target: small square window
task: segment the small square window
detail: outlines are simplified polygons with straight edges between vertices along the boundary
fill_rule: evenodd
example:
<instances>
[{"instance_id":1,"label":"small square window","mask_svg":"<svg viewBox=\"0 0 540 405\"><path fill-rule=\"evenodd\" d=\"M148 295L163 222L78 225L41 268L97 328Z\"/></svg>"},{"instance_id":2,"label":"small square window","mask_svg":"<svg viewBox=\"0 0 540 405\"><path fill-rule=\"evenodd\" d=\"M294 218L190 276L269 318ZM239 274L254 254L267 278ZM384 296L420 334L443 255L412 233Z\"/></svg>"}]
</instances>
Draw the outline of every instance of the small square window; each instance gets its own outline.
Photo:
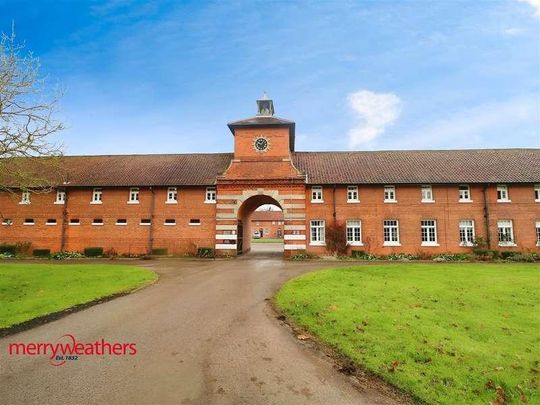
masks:
<instances>
[{"instance_id":1,"label":"small square window","mask_svg":"<svg viewBox=\"0 0 540 405\"><path fill-rule=\"evenodd\" d=\"M71 220L70 218L69 225L80 225L80 219L76 218L72 218Z\"/></svg>"},{"instance_id":2,"label":"small square window","mask_svg":"<svg viewBox=\"0 0 540 405\"><path fill-rule=\"evenodd\" d=\"M31 202L30 196L30 192L28 191L23 191L21 195L21 200L19 204L30 204Z\"/></svg>"},{"instance_id":3,"label":"small square window","mask_svg":"<svg viewBox=\"0 0 540 405\"><path fill-rule=\"evenodd\" d=\"M140 220L140 225L148 226L151 225L151 219L149 218L144 218Z\"/></svg>"},{"instance_id":4,"label":"small square window","mask_svg":"<svg viewBox=\"0 0 540 405\"><path fill-rule=\"evenodd\" d=\"M140 192L138 187L133 187L131 188L130 189L128 203L133 204L138 204L139 202L139 194Z\"/></svg>"},{"instance_id":5,"label":"small square window","mask_svg":"<svg viewBox=\"0 0 540 405\"><path fill-rule=\"evenodd\" d=\"M352 203L359 202L359 199L358 186L348 186L347 189L347 201L348 203Z\"/></svg>"},{"instance_id":6,"label":"small square window","mask_svg":"<svg viewBox=\"0 0 540 405\"><path fill-rule=\"evenodd\" d=\"M384 202L387 203L393 203L397 202L396 197L396 195L395 186L389 185L384 187Z\"/></svg>"},{"instance_id":7,"label":"small square window","mask_svg":"<svg viewBox=\"0 0 540 405\"><path fill-rule=\"evenodd\" d=\"M92 193L92 197L91 204L102 204L102 189L100 188L94 188Z\"/></svg>"},{"instance_id":8,"label":"small square window","mask_svg":"<svg viewBox=\"0 0 540 405\"><path fill-rule=\"evenodd\" d=\"M201 220L199 219L190 219L189 224L190 225L197 226L201 224Z\"/></svg>"},{"instance_id":9,"label":"small square window","mask_svg":"<svg viewBox=\"0 0 540 405\"><path fill-rule=\"evenodd\" d=\"M425 203L429 203L434 202L432 186L430 185L422 185L421 188L421 202Z\"/></svg>"},{"instance_id":10,"label":"small square window","mask_svg":"<svg viewBox=\"0 0 540 405\"><path fill-rule=\"evenodd\" d=\"M46 220L46 225L55 225L57 224L57 220L53 218L50 218Z\"/></svg>"},{"instance_id":11,"label":"small square window","mask_svg":"<svg viewBox=\"0 0 540 405\"><path fill-rule=\"evenodd\" d=\"M121 219L117 219L115 224L117 225L121 225L123 226L127 225L127 219L123 218L119 218Z\"/></svg>"},{"instance_id":12,"label":"small square window","mask_svg":"<svg viewBox=\"0 0 540 405\"><path fill-rule=\"evenodd\" d=\"M12 219L8 218L3 218L2 221L2 225L9 226L13 224L13 223Z\"/></svg>"},{"instance_id":13,"label":"small square window","mask_svg":"<svg viewBox=\"0 0 540 405\"><path fill-rule=\"evenodd\" d=\"M500 202L510 202L508 190L508 187L505 185L498 185L497 188L497 201Z\"/></svg>"},{"instance_id":14,"label":"small square window","mask_svg":"<svg viewBox=\"0 0 540 405\"><path fill-rule=\"evenodd\" d=\"M169 204L176 204L178 195L177 188L175 187L169 187L167 190L167 198L166 203Z\"/></svg>"},{"instance_id":15,"label":"small square window","mask_svg":"<svg viewBox=\"0 0 540 405\"><path fill-rule=\"evenodd\" d=\"M34 219L32 218L25 218L23 224L26 225L34 225L35 223Z\"/></svg>"},{"instance_id":16,"label":"small square window","mask_svg":"<svg viewBox=\"0 0 540 405\"><path fill-rule=\"evenodd\" d=\"M54 204L64 204L66 199L66 194L65 190L61 189L58 189L56 193L56 198Z\"/></svg>"},{"instance_id":17,"label":"small square window","mask_svg":"<svg viewBox=\"0 0 540 405\"><path fill-rule=\"evenodd\" d=\"M460 185L459 188L459 202L472 202L470 190L470 187L467 185Z\"/></svg>"},{"instance_id":18,"label":"small square window","mask_svg":"<svg viewBox=\"0 0 540 405\"><path fill-rule=\"evenodd\" d=\"M92 222L92 225L98 226L102 226L104 223L103 219L101 218L94 218Z\"/></svg>"},{"instance_id":19,"label":"small square window","mask_svg":"<svg viewBox=\"0 0 540 405\"><path fill-rule=\"evenodd\" d=\"M217 194L216 193L216 188L214 187L207 187L206 190L206 197L205 202L208 203L215 203L216 201Z\"/></svg>"},{"instance_id":20,"label":"small square window","mask_svg":"<svg viewBox=\"0 0 540 405\"><path fill-rule=\"evenodd\" d=\"M323 187L321 186L312 186L311 190L312 196L312 203L322 203L323 201Z\"/></svg>"},{"instance_id":21,"label":"small square window","mask_svg":"<svg viewBox=\"0 0 540 405\"><path fill-rule=\"evenodd\" d=\"M176 220L173 218L167 218L166 220L165 218L164 225L170 225L168 226L176 225Z\"/></svg>"}]
</instances>

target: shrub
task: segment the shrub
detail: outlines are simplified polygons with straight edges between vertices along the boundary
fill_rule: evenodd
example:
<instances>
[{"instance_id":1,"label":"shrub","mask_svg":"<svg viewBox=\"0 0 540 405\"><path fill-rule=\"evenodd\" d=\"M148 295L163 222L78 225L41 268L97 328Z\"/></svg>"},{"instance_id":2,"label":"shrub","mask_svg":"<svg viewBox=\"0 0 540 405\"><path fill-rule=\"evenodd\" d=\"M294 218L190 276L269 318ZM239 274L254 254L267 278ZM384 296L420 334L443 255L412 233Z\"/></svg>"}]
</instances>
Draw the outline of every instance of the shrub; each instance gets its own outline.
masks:
<instances>
[{"instance_id":1,"label":"shrub","mask_svg":"<svg viewBox=\"0 0 540 405\"><path fill-rule=\"evenodd\" d=\"M50 253L50 249L34 249L32 253L34 257L49 257Z\"/></svg>"},{"instance_id":2,"label":"shrub","mask_svg":"<svg viewBox=\"0 0 540 405\"><path fill-rule=\"evenodd\" d=\"M197 249L197 256L203 258L214 258L215 256L215 252L213 248L207 247L202 247Z\"/></svg>"},{"instance_id":3,"label":"shrub","mask_svg":"<svg viewBox=\"0 0 540 405\"><path fill-rule=\"evenodd\" d=\"M32 243L29 241L23 241L19 242L16 242L15 247L16 245L16 253L19 254L24 255L28 255L30 252L31 247Z\"/></svg>"},{"instance_id":4,"label":"shrub","mask_svg":"<svg viewBox=\"0 0 540 405\"><path fill-rule=\"evenodd\" d=\"M461 253L454 254L450 253L444 253L436 255L433 259L435 261L441 262L448 261L461 261L470 260L470 255L465 254Z\"/></svg>"},{"instance_id":5,"label":"shrub","mask_svg":"<svg viewBox=\"0 0 540 405\"><path fill-rule=\"evenodd\" d=\"M50 254L50 259L57 260L61 260L75 258L82 258L85 256L79 252L73 251L70 252L68 251L64 252L58 252Z\"/></svg>"},{"instance_id":6,"label":"shrub","mask_svg":"<svg viewBox=\"0 0 540 405\"><path fill-rule=\"evenodd\" d=\"M507 260L517 262L531 262L540 261L540 255L539 255L535 253L516 253L514 254L509 256Z\"/></svg>"},{"instance_id":7,"label":"shrub","mask_svg":"<svg viewBox=\"0 0 540 405\"><path fill-rule=\"evenodd\" d=\"M362 260L367 260L371 261L372 260L379 260L380 258L379 256L372 254L364 252L366 251L360 250L353 250L351 253L352 258Z\"/></svg>"},{"instance_id":8,"label":"shrub","mask_svg":"<svg viewBox=\"0 0 540 405\"><path fill-rule=\"evenodd\" d=\"M88 247L84 249L84 255L88 257L96 257L103 256L103 254L104 252L102 247Z\"/></svg>"},{"instance_id":9,"label":"shrub","mask_svg":"<svg viewBox=\"0 0 540 405\"><path fill-rule=\"evenodd\" d=\"M312 259L317 257L318 256L314 255L304 252L300 252L302 253L298 253L291 256L290 259L296 261L300 261Z\"/></svg>"},{"instance_id":10,"label":"shrub","mask_svg":"<svg viewBox=\"0 0 540 405\"><path fill-rule=\"evenodd\" d=\"M104 252L104 255L107 257L112 258L116 258L118 256L118 252L113 248L109 248L108 250Z\"/></svg>"},{"instance_id":11,"label":"shrub","mask_svg":"<svg viewBox=\"0 0 540 405\"><path fill-rule=\"evenodd\" d=\"M416 260L417 258L418 257L412 254L398 253L394 253L389 255L388 255L387 259L393 261L403 261Z\"/></svg>"},{"instance_id":12,"label":"shrub","mask_svg":"<svg viewBox=\"0 0 540 405\"><path fill-rule=\"evenodd\" d=\"M151 253L153 254L151 255L156 255L158 256L163 255L167 255L168 253L168 249L166 248L154 248Z\"/></svg>"},{"instance_id":13,"label":"shrub","mask_svg":"<svg viewBox=\"0 0 540 405\"><path fill-rule=\"evenodd\" d=\"M348 248L347 245L346 228L343 223L334 223L326 226L325 234L325 238L326 246L327 251L333 254L342 255L346 253Z\"/></svg>"},{"instance_id":14,"label":"shrub","mask_svg":"<svg viewBox=\"0 0 540 405\"><path fill-rule=\"evenodd\" d=\"M500 255L501 259L505 260L510 259L514 256L522 254L518 252L506 251L502 251L504 252L500 252Z\"/></svg>"},{"instance_id":15,"label":"shrub","mask_svg":"<svg viewBox=\"0 0 540 405\"><path fill-rule=\"evenodd\" d=\"M13 245L4 244L0 245L0 254L9 254L13 256L15 256L17 252L17 250L16 245Z\"/></svg>"},{"instance_id":16,"label":"shrub","mask_svg":"<svg viewBox=\"0 0 540 405\"><path fill-rule=\"evenodd\" d=\"M13 258L16 256L10 253L0 253L0 259L8 259Z\"/></svg>"}]
</instances>

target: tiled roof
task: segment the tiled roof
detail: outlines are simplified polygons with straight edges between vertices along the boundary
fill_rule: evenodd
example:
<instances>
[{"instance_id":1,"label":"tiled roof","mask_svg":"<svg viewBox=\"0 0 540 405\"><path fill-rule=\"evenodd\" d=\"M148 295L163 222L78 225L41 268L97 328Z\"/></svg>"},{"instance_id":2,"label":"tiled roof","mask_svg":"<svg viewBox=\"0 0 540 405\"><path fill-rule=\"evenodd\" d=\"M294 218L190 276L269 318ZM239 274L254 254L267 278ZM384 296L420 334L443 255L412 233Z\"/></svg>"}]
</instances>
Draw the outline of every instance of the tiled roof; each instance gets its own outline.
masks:
<instances>
[{"instance_id":1,"label":"tiled roof","mask_svg":"<svg viewBox=\"0 0 540 405\"><path fill-rule=\"evenodd\" d=\"M382 184L493 183L540 183L540 149L501 149L495 150L401 151L345 152L297 152L292 154L294 166L307 175L308 184ZM24 168L29 172L33 170L42 177L55 178L54 183L59 185L66 181L68 186L177 186L198 186L214 184L217 176L224 172L233 158L232 153L204 154L124 155L88 156L64 156L59 163L49 167L39 163L43 159L18 159L18 170ZM15 186L11 181L0 181L5 185ZM46 170L55 173L47 177Z\"/></svg>"},{"instance_id":2,"label":"tiled roof","mask_svg":"<svg viewBox=\"0 0 540 405\"><path fill-rule=\"evenodd\" d=\"M494 183L498 182L519 183L540 182L540 149L480 149L474 150L377 151L365 152L295 152L293 159L295 166L307 175L307 182L311 184L386 184L456 183Z\"/></svg>"}]
</instances>

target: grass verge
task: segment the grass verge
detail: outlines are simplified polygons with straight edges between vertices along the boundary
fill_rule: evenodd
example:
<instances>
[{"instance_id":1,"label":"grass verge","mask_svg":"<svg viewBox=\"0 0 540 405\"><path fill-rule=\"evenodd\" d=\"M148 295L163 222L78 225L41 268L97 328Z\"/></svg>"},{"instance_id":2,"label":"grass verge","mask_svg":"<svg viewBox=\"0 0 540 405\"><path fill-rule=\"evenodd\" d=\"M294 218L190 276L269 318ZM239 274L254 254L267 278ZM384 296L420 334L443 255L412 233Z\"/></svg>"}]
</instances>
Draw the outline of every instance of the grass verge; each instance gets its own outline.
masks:
<instances>
[{"instance_id":1,"label":"grass verge","mask_svg":"<svg viewBox=\"0 0 540 405\"><path fill-rule=\"evenodd\" d=\"M28 264L24 263L10 264L0 263L0 329L11 327L36 318L67 309L74 306L131 290L156 280L157 275L149 270L133 266L98 264Z\"/></svg>"},{"instance_id":2,"label":"grass verge","mask_svg":"<svg viewBox=\"0 0 540 405\"><path fill-rule=\"evenodd\" d=\"M419 399L429 403L488 403L498 398L509 403L519 403L527 399L529 403L540 403L538 384L540 369L540 293L540 267L535 264L380 264L325 270L307 274L287 282L275 296L276 307L295 323L360 366Z\"/></svg>"}]
</instances>

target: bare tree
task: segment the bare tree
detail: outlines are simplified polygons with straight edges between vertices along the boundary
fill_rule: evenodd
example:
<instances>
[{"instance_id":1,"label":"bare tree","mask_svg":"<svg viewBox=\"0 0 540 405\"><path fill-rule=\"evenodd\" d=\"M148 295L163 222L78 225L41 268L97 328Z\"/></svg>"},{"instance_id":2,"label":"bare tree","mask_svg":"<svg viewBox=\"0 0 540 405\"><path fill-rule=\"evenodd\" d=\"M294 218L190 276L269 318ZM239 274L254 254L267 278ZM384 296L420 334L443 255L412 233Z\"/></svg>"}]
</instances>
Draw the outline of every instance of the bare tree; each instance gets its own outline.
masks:
<instances>
[{"instance_id":1,"label":"bare tree","mask_svg":"<svg viewBox=\"0 0 540 405\"><path fill-rule=\"evenodd\" d=\"M39 60L30 52L24 52L24 45L17 44L13 30L11 35L2 34L0 41L0 190L8 190L18 189L40 191L49 189L53 184L51 174L55 174L61 152L61 146L51 141L51 136L64 129L63 124L54 119L60 95L59 91L49 92L44 80L39 74Z\"/></svg>"}]
</instances>

